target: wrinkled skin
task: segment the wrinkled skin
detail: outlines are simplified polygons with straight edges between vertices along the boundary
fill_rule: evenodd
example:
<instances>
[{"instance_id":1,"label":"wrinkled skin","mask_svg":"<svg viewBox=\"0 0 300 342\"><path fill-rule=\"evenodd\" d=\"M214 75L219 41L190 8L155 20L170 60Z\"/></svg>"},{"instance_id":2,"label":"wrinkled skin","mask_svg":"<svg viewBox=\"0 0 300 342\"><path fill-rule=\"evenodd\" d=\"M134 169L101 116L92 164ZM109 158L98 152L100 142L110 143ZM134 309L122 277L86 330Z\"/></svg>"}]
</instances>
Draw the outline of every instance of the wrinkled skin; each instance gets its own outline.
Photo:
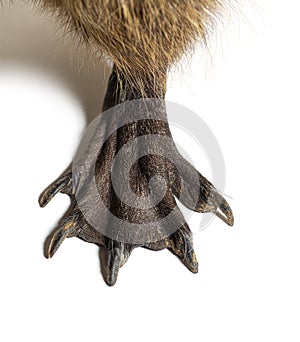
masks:
<instances>
[{"instance_id":1,"label":"wrinkled skin","mask_svg":"<svg viewBox=\"0 0 300 342\"><path fill-rule=\"evenodd\" d=\"M175 201L175 196L188 208L200 213L214 212L229 225L233 226L233 214L227 202L218 192L210 182L199 173L179 154L173 141L166 118L165 109L163 105L158 111L162 115L162 120L142 120L118 128L105 142L97 153L96 162L92 171L98 191L105 206L116 217L120 220L121 224L115 225L109 216L98 211L94 206L95 202L88 179L83 179L72 166L42 193L39 202L43 208L59 192L67 194L71 197L71 207L52 233L47 252L47 257L52 257L66 237L76 237L99 246L102 272L106 284L112 287L116 282L119 270L127 261L134 248L141 247L156 251L168 248L193 274L198 272L198 264L193 247L192 234ZM144 156L131 165L129 176L129 181L131 189L138 199L146 198L156 192L160 187L150 189L150 179L158 174L164 181L165 188L163 197L155 206L145 209L129 206L119 198L115 191L112 183L113 163L119 150L125 145L138 137L152 135L165 138L170 142L163 147L155 139L152 153ZM103 109L113 108L117 104L132 100L139 96L132 90L118 90L118 79L113 71L110 81ZM131 231L126 229L125 221L146 226L141 241L135 241ZM88 210L93 214L100 226L91 225L80 204L82 200L88 204ZM151 228L151 224L171 214L175 214L170 224L158 224L158 228ZM161 156L160 149L166 149L169 155L175 163ZM118 172L123 165L119 165L115 172L119 182L127 178ZM136 145L127 153L131 157L138 153L140 146ZM91 148L84 156L85 165L89 165L88 161L92 150ZM185 196L181 196L183 180L185 182L187 190ZM159 105L153 107L145 106L144 111L156 111ZM100 128L104 130L108 125L106 121ZM126 157L120 163L126 163ZM148 93L150 98L155 94Z\"/></svg>"}]
</instances>

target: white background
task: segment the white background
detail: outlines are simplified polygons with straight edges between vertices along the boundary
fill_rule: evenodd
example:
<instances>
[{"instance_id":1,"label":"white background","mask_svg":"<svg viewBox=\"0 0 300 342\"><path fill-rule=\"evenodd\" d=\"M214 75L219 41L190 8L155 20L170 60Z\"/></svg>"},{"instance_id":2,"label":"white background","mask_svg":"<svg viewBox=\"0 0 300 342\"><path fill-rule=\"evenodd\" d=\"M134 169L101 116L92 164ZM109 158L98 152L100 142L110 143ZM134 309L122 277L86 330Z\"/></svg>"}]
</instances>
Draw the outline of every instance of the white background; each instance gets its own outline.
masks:
<instances>
[{"instance_id":1,"label":"white background","mask_svg":"<svg viewBox=\"0 0 300 342\"><path fill-rule=\"evenodd\" d=\"M97 247L76 239L66 240L53 259L47 261L43 255L43 242L70 203L66 196L60 194L43 210L38 207L37 199L42 189L56 178L70 161L86 124L99 113L108 71L101 65L94 67L89 59L83 66L69 40L63 40L52 19L39 16L29 7L16 6L0 10L0 152L1 159L0 196L1 227L0 250L0 341L18 341L171 341L233 342L260 341L299 341L300 276L299 177L300 108L299 103L299 40L300 26L298 1L277 1L269 0L246 6L242 9L243 15L233 15L232 23L222 30L217 40L212 43L211 58L199 51L183 74L174 73L169 82L168 98L192 109L209 125L222 147L227 173L226 194L235 214L235 225L232 229L216 219L204 232L199 230L200 214L193 217L191 222L200 272L193 276L169 251L155 252L137 248L120 273L117 286L108 288L101 278ZM210 178L209 164L199 147L175 129L174 137L189 153L202 173Z\"/></svg>"}]
</instances>

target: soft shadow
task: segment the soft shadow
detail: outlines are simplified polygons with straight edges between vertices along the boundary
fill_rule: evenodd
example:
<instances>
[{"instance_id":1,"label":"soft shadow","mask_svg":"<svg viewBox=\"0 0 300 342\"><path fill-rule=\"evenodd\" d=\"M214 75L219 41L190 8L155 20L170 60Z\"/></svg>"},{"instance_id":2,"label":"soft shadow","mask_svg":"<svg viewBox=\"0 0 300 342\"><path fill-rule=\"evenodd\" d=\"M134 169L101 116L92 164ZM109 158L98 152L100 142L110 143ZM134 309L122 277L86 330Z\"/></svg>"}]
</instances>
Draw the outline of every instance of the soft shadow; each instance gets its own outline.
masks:
<instances>
[{"instance_id":1,"label":"soft shadow","mask_svg":"<svg viewBox=\"0 0 300 342\"><path fill-rule=\"evenodd\" d=\"M77 48L70 36L65 36L53 18L46 14L37 13L36 9L33 6L16 4L12 5L6 0L3 7L0 6L0 66L8 64L12 62L42 70L43 72L48 73L55 77L74 93L81 103L86 117L87 124L91 122L95 117L101 113L103 101L110 70L106 63L99 61L95 64L94 59L88 56L86 49L82 48Z\"/></svg>"},{"instance_id":2,"label":"soft shadow","mask_svg":"<svg viewBox=\"0 0 300 342\"><path fill-rule=\"evenodd\" d=\"M99 62L95 65L94 61L88 55L84 48L77 49L73 43L71 37L65 37L62 30L59 29L54 19L47 15L39 15L33 7L28 5L22 5L17 4L13 6L9 5L9 1L4 1L2 8L0 5L0 66L4 66L14 63L34 68L54 76L70 90L71 90L81 103L86 119L86 123L88 124L101 113L103 100L105 95L107 82L111 71L105 62ZM52 230L48 236L44 244L44 253L46 257L50 240L54 230ZM69 209L63 217L67 217L69 213Z\"/></svg>"}]
</instances>

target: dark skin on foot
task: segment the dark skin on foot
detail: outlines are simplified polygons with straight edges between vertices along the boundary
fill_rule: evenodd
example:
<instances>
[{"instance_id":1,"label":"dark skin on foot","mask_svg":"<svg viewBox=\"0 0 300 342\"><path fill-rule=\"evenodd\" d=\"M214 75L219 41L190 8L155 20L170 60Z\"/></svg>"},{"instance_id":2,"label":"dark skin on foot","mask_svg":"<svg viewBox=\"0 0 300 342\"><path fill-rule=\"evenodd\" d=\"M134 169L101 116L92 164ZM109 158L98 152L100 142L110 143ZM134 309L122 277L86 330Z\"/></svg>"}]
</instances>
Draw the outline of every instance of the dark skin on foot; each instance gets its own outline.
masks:
<instances>
[{"instance_id":1,"label":"dark skin on foot","mask_svg":"<svg viewBox=\"0 0 300 342\"><path fill-rule=\"evenodd\" d=\"M94 169L97 188L103 202L113 215L120 219L121 224L116 226L105 214L94 213L102 225L98 229L89 223L79 203L80 197L85 200L89 195L92 199L88 202L96 203L90 193L86 180L74 182L73 178L77 179L83 176L73 167L69 169L43 192L40 198L40 204L43 208L58 192L69 194L72 204L70 209L54 231L47 252L48 257L52 257L65 238L76 237L99 246L102 272L106 284L110 286L114 285L117 279L119 268L125 264L134 248L142 247L155 251L167 249L177 256L184 265L193 273L198 273L198 264L193 247L192 233L175 201L175 196L188 208L200 213L213 212L229 225L233 226L233 214L228 204L210 182L197 171L179 154L174 143L166 118L165 107L162 100L149 104L142 102L134 106L135 110L149 113L148 118L155 112L159 113L159 119L140 120L123 126L108 138L97 153L97 159ZM136 158L137 162L130 166L129 181L133 192L140 198L151 196L150 181L153 176L158 175L164 179L166 186L162 200L155 206L147 209L133 208L124 203L117 195L112 184L113 170L112 164L121 148L129 142L146 135L167 138L169 143L161 148L159 144L154 144L154 148L151 153L140 158ZM130 90L124 93L124 80L122 90L119 89L119 77L114 70L110 80L104 105L104 109L114 108L115 104L124 103L138 97L138 90L134 90L129 84ZM133 241L132 231L127 231L125 222L148 226L143 232L142 242ZM158 222L169 215L174 214L172 220L164 223L157 227L150 228L153 222ZM161 149L166 150L175 162L175 164L162 156ZM183 180L187 188L185 195L181 197ZM129 150L131 156L137 153L140 146ZM122 175L117 179L122 182ZM153 99L153 93L148 97ZM118 177L119 167L116 171ZM107 115L110 119L112 114ZM80 183L85 184L82 188ZM154 192L159 189L154 188Z\"/></svg>"}]
</instances>

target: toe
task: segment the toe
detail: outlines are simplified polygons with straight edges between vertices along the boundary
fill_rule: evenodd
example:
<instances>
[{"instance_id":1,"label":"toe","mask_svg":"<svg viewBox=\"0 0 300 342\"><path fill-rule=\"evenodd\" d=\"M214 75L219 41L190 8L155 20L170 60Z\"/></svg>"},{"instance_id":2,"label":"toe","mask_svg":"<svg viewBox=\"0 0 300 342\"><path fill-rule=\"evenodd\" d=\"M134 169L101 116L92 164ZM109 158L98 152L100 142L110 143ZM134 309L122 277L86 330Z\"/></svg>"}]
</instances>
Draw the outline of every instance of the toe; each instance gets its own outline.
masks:
<instances>
[{"instance_id":1,"label":"toe","mask_svg":"<svg viewBox=\"0 0 300 342\"><path fill-rule=\"evenodd\" d=\"M68 173L55 181L49 186L48 186L40 196L39 199L39 204L41 207L45 207L52 199L57 193L62 192L67 193L67 189L71 187L71 173Z\"/></svg>"},{"instance_id":2,"label":"toe","mask_svg":"<svg viewBox=\"0 0 300 342\"><path fill-rule=\"evenodd\" d=\"M185 226L181 228L175 233L170 237L170 246L169 250L178 257L185 266L193 273L198 273L198 262L193 247L192 236L187 225Z\"/></svg>"}]
</instances>

